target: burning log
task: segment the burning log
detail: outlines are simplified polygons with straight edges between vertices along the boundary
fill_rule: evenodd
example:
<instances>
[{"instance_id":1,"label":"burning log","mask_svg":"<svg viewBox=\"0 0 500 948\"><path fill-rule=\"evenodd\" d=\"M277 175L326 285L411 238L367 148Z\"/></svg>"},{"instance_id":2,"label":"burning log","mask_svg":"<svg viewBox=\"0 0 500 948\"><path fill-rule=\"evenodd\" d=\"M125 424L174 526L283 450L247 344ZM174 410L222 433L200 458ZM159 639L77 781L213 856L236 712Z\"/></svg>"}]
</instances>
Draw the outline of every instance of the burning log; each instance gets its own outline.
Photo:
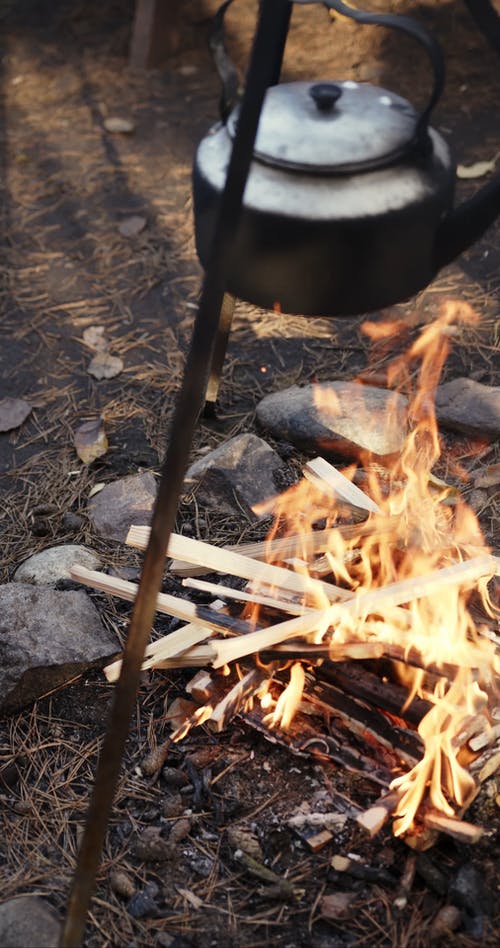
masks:
<instances>
[{"instance_id":1,"label":"burning log","mask_svg":"<svg viewBox=\"0 0 500 948\"><path fill-rule=\"evenodd\" d=\"M258 690L263 682L269 677L270 669L259 668L255 668L240 679L228 693L215 707L210 716L209 722L215 730L219 732L225 729L230 720L243 708L248 701Z\"/></svg>"},{"instance_id":2,"label":"burning log","mask_svg":"<svg viewBox=\"0 0 500 948\"><path fill-rule=\"evenodd\" d=\"M399 685L387 680L381 681L377 675L356 663L352 662L345 662L333 663L325 660L316 670L316 677L332 684L344 691L382 710L388 711L416 726L433 706L430 702L416 697L409 702L407 690Z\"/></svg>"}]
</instances>

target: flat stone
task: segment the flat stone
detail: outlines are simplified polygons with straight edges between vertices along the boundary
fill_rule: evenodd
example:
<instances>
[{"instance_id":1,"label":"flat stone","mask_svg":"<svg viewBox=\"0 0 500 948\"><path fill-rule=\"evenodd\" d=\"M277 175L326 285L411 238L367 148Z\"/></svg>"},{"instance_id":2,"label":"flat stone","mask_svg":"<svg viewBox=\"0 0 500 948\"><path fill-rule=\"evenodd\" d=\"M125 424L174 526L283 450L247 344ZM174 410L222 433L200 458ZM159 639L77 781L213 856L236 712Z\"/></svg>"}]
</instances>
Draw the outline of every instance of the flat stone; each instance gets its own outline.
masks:
<instances>
[{"instance_id":1,"label":"flat stone","mask_svg":"<svg viewBox=\"0 0 500 948\"><path fill-rule=\"evenodd\" d=\"M157 485L154 476L148 472L137 475L132 475L113 482L107 485L89 500L89 515L94 528L100 535L113 540L124 542L129 529L132 524L145 525L150 523L152 510L157 491Z\"/></svg>"},{"instance_id":2,"label":"flat stone","mask_svg":"<svg viewBox=\"0 0 500 948\"><path fill-rule=\"evenodd\" d=\"M57 591L51 588L16 582L0 586L0 713L5 714L23 707L91 667L103 665L120 650L113 634L104 628L97 610L85 591Z\"/></svg>"},{"instance_id":3,"label":"flat stone","mask_svg":"<svg viewBox=\"0 0 500 948\"><path fill-rule=\"evenodd\" d=\"M54 910L38 896L22 896L18 898L12 898L0 905L0 945L6 948L24 948L35 945L39 948L57 948L60 936L60 922Z\"/></svg>"},{"instance_id":4,"label":"flat stone","mask_svg":"<svg viewBox=\"0 0 500 948\"><path fill-rule=\"evenodd\" d=\"M268 499L278 493L278 487L274 476L285 470L285 466L277 453L263 440L253 434L241 434L231 439L192 464L187 473L185 483L190 486L195 485L197 497L202 504L225 514L241 513L242 508L250 518L255 517L253 506Z\"/></svg>"},{"instance_id":5,"label":"flat stone","mask_svg":"<svg viewBox=\"0 0 500 948\"><path fill-rule=\"evenodd\" d=\"M19 582L30 583L36 585L48 585L57 583L60 579L70 579L70 570L75 562L92 570L100 569L101 561L99 556L81 545L73 544L68 544L48 548L32 556L21 564L13 575L13 582Z\"/></svg>"},{"instance_id":6,"label":"flat stone","mask_svg":"<svg viewBox=\"0 0 500 948\"><path fill-rule=\"evenodd\" d=\"M440 426L478 438L492 440L500 437L500 387L488 386L469 378L457 378L438 387L436 393L436 416Z\"/></svg>"},{"instance_id":7,"label":"flat stone","mask_svg":"<svg viewBox=\"0 0 500 948\"><path fill-rule=\"evenodd\" d=\"M293 386L283 391L266 396L257 406L257 416L259 423L276 437L286 439L307 453L318 453L326 457L338 455L352 459L367 453L380 460L391 457L402 449L406 430L407 399L402 395L380 388L351 382L335 381L316 384L303 387Z\"/></svg>"}]
</instances>

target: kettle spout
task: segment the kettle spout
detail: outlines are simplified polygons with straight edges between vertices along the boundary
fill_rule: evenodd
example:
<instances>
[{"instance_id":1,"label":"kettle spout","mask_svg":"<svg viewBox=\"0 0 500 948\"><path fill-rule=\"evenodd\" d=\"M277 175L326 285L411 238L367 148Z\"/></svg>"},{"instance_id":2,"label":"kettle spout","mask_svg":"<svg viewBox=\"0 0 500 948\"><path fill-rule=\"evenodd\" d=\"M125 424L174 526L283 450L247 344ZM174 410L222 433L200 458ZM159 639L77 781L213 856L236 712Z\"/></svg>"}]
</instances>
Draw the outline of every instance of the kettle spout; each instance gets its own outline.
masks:
<instances>
[{"instance_id":1,"label":"kettle spout","mask_svg":"<svg viewBox=\"0 0 500 948\"><path fill-rule=\"evenodd\" d=\"M443 267L450 263L477 241L500 214L500 176L498 176L471 198L452 211L443 221L438 230L434 250L434 264L436 273Z\"/></svg>"}]
</instances>

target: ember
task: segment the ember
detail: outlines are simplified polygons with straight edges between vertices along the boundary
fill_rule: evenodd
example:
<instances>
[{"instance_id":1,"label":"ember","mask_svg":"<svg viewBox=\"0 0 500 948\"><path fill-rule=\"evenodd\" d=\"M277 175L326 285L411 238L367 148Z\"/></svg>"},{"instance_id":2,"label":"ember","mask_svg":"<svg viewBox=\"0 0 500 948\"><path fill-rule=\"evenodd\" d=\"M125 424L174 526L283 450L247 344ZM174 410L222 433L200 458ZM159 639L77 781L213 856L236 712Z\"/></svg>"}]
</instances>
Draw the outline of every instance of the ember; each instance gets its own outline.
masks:
<instances>
[{"instance_id":1,"label":"ember","mask_svg":"<svg viewBox=\"0 0 500 948\"><path fill-rule=\"evenodd\" d=\"M496 612L488 592L488 581L500 571L500 562L485 547L476 517L458 496L431 474L440 454L433 399L455 321L475 319L470 307L449 303L439 320L425 328L406 354L389 365L388 380L408 397L408 434L403 452L382 477L365 458L366 493L353 483L354 468L342 474L321 457L308 463L302 480L265 506L274 513L275 526L267 542L223 550L182 536L172 535L167 554L183 562L172 564L181 574L219 571L247 580L245 591L187 578L184 584L244 604L237 620L220 607L197 606L172 596L159 595L157 609L188 620L190 624L149 646L144 667L211 666L225 671L204 678L202 705L171 737L179 741L192 727L204 722L220 731L238 712L255 727L299 753L316 754L362 773L383 790L380 802L359 820L372 833L392 816L394 833L421 849L431 844L436 829L473 842L482 832L460 819L484 780L498 764L495 690L500 661L488 622ZM136 586L76 567L73 578L129 599L135 598ZM147 545L148 527L132 527L126 542L141 549ZM475 623L469 605L472 594L481 597L483 624ZM387 337L391 328L366 324L368 335ZM347 508L365 521L347 525L340 521ZM105 670L110 681L119 677L120 661ZM334 414L336 405L326 405L321 409Z\"/></svg>"}]
</instances>

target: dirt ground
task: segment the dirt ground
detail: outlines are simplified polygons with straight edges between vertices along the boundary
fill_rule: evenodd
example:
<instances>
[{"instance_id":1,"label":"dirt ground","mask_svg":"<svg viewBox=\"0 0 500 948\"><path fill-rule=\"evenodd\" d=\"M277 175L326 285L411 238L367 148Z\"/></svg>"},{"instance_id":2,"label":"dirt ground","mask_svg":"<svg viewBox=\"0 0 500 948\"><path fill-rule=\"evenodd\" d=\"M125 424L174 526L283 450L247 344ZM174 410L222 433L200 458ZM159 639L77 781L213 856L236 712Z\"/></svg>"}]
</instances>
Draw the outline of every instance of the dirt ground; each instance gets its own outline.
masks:
<instances>
[{"instance_id":1,"label":"dirt ground","mask_svg":"<svg viewBox=\"0 0 500 948\"><path fill-rule=\"evenodd\" d=\"M35 409L20 429L0 436L0 513L2 582L30 554L55 543L84 542L101 552L109 565L136 565L136 554L94 536L85 514L90 488L137 471L159 469L202 278L194 248L190 190L194 148L217 116L219 86L207 48L207 18L217 5L210 0L187 0L183 6L181 49L162 68L145 74L127 68L133 0L111 0L106 4L76 0L0 2L0 85L1 307L0 394L26 398ZM409 850L386 831L369 842L351 822L332 847L312 856L288 829L287 819L300 803L324 791L366 807L378 791L367 779L299 758L238 722L221 736L200 727L172 751L167 763L182 777L151 779L140 768L144 757L167 736L164 703L184 690L185 674L156 672L143 681L87 934L87 945L163 946L197 946L322 945L428 946L431 922L445 899L418 875L407 908L398 913L393 903ZM2 899L26 892L43 894L62 914L75 861L110 693L101 675L94 673L0 724L0 766L15 763L1 793L3 803L0 869ZM354 377L370 363L360 321L292 318L264 313L240 302L228 352L217 419L200 423L192 455L239 432L255 430L254 407L263 395L295 382ZM408 3L392 5L413 14L433 30L444 46L448 71L446 92L433 120L464 165L500 155L499 62L460 2ZM285 78L349 78L371 81L423 102L429 79L427 63L410 41L338 19L326 28L322 8L295 9L285 62ZM498 385L499 225L414 300L392 310L413 328L434 318L443 299L468 300L480 315L479 325L459 327L444 378L462 375ZM449 877L471 859L494 894L500 888L498 818L494 799L483 793L469 815L488 830L473 852L458 843L440 841L428 858ZM328 864L335 851L359 853L368 865L386 868L395 882L348 881L356 896L348 915L340 921L327 921L318 914L319 899L334 888ZM260 882L234 862L229 838L233 827L248 828L259 838L267 863L300 891L294 902L267 897ZM167 829L179 811L177 779L192 787L182 799L193 813L188 831L166 863L146 862L138 855L136 841L149 826ZM254 526L240 519L222 522L186 501L179 511L179 528L215 543L253 536ZM102 324L114 355L122 357L125 369L113 379L97 381L86 371L92 354L82 340L85 328ZM103 416L110 444L108 453L88 467L76 458L72 435L81 420ZM239 1L228 16L228 42L236 62L244 68L255 22L255 3ZM137 918L111 884L111 872L123 869L138 890L156 884L155 911ZM453 479L479 448L462 438L445 440L440 474ZM498 921L493 918L479 935L462 930L439 944L496 946ZM94 594L104 619L123 640L129 609ZM478 513L488 541L498 549L498 497L491 496ZM134 238L121 236L118 226L133 214L146 217L146 228ZM133 134L110 134L104 122L113 115L133 120ZM471 195L481 182L460 181L459 196ZM289 445L276 446L290 460ZM172 627L158 621L157 634ZM493 445L487 463L499 454Z\"/></svg>"}]
</instances>

